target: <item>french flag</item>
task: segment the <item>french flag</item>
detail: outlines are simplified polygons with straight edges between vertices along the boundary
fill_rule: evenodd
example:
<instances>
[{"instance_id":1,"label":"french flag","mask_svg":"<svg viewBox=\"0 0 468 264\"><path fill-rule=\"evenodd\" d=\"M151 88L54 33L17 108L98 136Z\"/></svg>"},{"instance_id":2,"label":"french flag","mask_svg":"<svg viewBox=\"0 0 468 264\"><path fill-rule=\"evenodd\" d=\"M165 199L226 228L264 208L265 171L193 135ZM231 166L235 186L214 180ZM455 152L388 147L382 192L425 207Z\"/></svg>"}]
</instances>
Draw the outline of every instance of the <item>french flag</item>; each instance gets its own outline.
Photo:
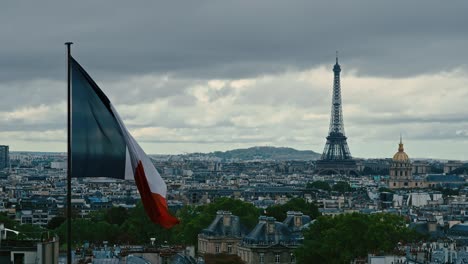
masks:
<instances>
[{"instance_id":1,"label":"french flag","mask_svg":"<svg viewBox=\"0 0 468 264\"><path fill-rule=\"evenodd\" d=\"M107 97L78 62L70 56L71 72L71 167L71 177L108 177L122 179L134 179L140 194L146 213L152 221L168 229L180 221L169 213L166 200L167 188L164 181L148 157L126 128L115 109Z\"/></svg>"}]
</instances>

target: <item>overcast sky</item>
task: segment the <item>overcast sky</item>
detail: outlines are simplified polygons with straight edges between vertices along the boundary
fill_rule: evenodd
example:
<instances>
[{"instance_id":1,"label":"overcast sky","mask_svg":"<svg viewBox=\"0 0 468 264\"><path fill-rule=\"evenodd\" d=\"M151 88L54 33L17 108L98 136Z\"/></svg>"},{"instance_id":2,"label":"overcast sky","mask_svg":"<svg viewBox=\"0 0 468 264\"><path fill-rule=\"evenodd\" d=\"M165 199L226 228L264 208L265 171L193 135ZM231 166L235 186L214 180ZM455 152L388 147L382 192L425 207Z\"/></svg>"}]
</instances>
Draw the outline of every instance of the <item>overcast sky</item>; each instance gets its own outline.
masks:
<instances>
[{"instance_id":1,"label":"overcast sky","mask_svg":"<svg viewBox=\"0 0 468 264\"><path fill-rule=\"evenodd\" d=\"M205 152L255 146L285 146L322 152L329 125L335 51L339 51L345 129L351 153L356 157L391 157L397 150L400 131L403 135L406 152L414 158L468 159L468 33L468 1L312 1L257 0L251 1L110 1L58 1L5 1L0 7L0 144L10 145L11 150L52 151L66 151L66 54L65 41L73 41L72 53L109 97L132 133L148 153L164 153Z\"/></svg>"}]
</instances>

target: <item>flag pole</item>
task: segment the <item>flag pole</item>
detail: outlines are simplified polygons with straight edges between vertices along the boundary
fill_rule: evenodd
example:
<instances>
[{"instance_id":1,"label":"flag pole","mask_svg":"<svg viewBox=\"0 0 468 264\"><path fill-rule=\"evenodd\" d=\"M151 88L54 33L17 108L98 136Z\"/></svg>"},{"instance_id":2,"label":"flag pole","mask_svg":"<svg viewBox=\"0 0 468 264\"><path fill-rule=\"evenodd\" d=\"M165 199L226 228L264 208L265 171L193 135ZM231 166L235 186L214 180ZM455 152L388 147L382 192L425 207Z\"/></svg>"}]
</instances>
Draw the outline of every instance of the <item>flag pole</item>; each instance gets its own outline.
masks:
<instances>
[{"instance_id":1,"label":"flag pole","mask_svg":"<svg viewBox=\"0 0 468 264\"><path fill-rule=\"evenodd\" d=\"M71 48L72 42L66 42L65 44L67 47L67 264L72 264L71 243L71 224L72 226L71 219L72 221L71 214L72 210L71 209L71 99L70 101L71 95Z\"/></svg>"}]
</instances>

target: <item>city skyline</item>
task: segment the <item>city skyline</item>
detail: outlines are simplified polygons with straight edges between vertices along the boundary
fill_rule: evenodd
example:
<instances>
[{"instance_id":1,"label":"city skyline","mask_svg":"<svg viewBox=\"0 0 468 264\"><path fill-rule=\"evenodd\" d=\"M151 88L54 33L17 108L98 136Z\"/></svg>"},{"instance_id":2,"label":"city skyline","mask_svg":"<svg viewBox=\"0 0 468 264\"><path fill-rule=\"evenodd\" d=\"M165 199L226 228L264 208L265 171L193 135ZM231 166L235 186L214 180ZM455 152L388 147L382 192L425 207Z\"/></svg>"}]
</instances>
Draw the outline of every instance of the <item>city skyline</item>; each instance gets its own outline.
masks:
<instances>
[{"instance_id":1,"label":"city skyline","mask_svg":"<svg viewBox=\"0 0 468 264\"><path fill-rule=\"evenodd\" d=\"M463 12L465 3L451 4L425 2L422 9L420 4L403 2L377 3L370 1L328 4L300 2L295 6L284 3L259 2L253 3L242 2L230 3L205 2L198 4L156 3L151 7L115 2L113 14L101 15L109 3L94 3L85 20L80 15L92 5L63 4L58 1L49 1L53 8L33 2L28 10L16 3L9 3L0 11L2 21L14 26L14 31L5 27L0 30L5 39L0 74L0 144L10 145L10 151L66 151L66 62L64 41L75 41L72 52L79 62L89 69L93 77L115 105L128 127L147 153L155 154L216 151L270 145L322 152L328 130L335 50L339 50L342 76L343 109L348 143L355 158L391 157L397 148L401 131L408 155L415 158L468 159L468 115L465 108L468 81L464 47L468 39L463 33L468 19ZM373 12L362 13L364 6ZM73 7L77 12L64 12Z\"/></svg>"}]
</instances>

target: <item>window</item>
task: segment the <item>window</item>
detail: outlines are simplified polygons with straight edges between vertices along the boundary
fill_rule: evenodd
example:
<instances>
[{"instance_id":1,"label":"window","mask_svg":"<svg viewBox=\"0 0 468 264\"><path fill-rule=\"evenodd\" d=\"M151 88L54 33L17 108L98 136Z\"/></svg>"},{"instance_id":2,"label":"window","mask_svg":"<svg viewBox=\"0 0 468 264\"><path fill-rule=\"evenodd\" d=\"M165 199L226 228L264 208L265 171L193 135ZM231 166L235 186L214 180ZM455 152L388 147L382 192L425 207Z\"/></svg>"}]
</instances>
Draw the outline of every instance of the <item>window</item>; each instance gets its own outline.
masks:
<instances>
[{"instance_id":1,"label":"window","mask_svg":"<svg viewBox=\"0 0 468 264\"><path fill-rule=\"evenodd\" d=\"M259 256L259 262L260 264L264 264L264 253L260 253Z\"/></svg>"},{"instance_id":2,"label":"window","mask_svg":"<svg viewBox=\"0 0 468 264\"><path fill-rule=\"evenodd\" d=\"M215 246L215 253L220 253L220 246L221 245L217 244Z\"/></svg>"},{"instance_id":3,"label":"window","mask_svg":"<svg viewBox=\"0 0 468 264\"><path fill-rule=\"evenodd\" d=\"M227 246L227 250L229 254L232 253L232 243L228 243Z\"/></svg>"},{"instance_id":4,"label":"window","mask_svg":"<svg viewBox=\"0 0 468 264\"><path fill-rule=\"evenodd\" d=\"M291 264L295 264L296 263L294 254L292 252L290 255L290 262Z\"/></svg>"},{"instance_id":5,"label":"window","mask_svg":"<svg viewBox=\"0 0 468 264\"><path fill-rule=\"evenodd\" d=\"M278 254L275 254L275 263L280 263L280 254L276 253Z\"/></svg>"}]
</instances>

